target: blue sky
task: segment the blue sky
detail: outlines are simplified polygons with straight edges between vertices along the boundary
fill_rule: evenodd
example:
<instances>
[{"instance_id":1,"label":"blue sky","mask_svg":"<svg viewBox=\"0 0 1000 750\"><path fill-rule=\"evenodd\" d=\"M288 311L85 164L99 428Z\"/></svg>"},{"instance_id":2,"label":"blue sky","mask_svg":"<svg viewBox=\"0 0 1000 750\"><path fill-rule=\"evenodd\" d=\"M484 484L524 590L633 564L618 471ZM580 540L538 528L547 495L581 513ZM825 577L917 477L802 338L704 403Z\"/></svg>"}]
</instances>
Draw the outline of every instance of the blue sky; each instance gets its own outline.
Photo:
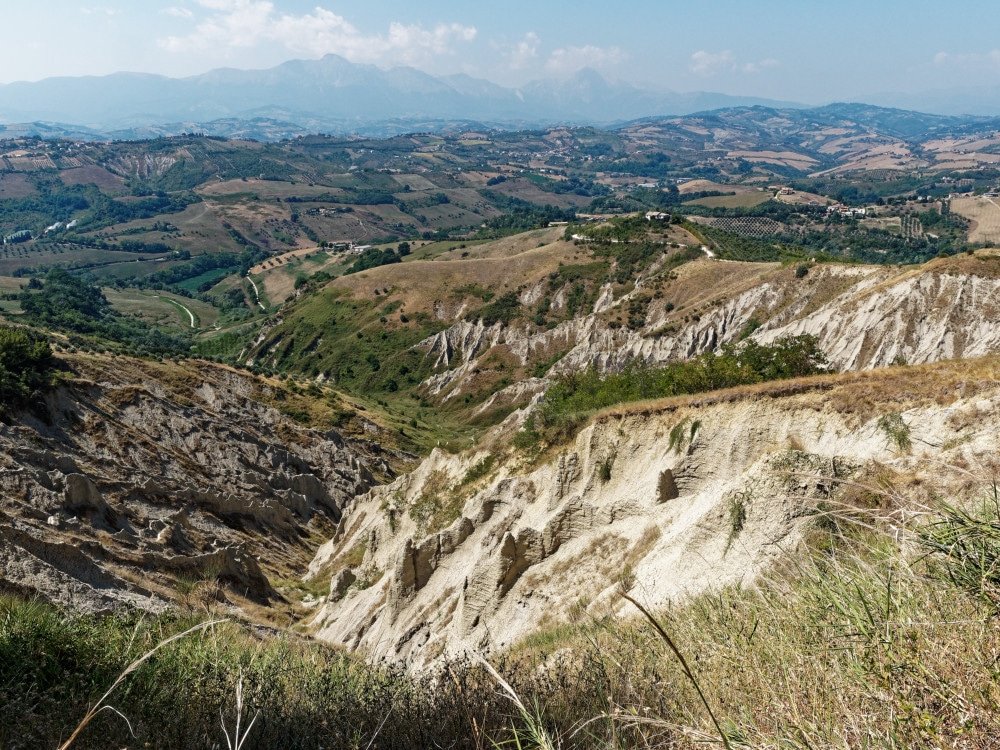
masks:
<instances>
[{"instance_id":1,"label":"blue sky","mask_svg":"<svg viewBox=\"0 0 1000 750\"><path fill-rule=\"evenodd\" d=\"M268 67L290 58L313 58L329 52L379 66L412 65L436 74L463 72L513 86L535 78L564 76L587 65L608 77L678 91L707 90L817 103L889 91L920 91L963 86L1000 85L1000 15L995 0L906 0L824 0L616 0L497 0L491 3L448 0L149 0L33 0L5 0L2 15L6 32L0 48L0 82L34 80L53 75L102 74L124 70L189 76L219 66Z\"/></svg>"}]
</instances>

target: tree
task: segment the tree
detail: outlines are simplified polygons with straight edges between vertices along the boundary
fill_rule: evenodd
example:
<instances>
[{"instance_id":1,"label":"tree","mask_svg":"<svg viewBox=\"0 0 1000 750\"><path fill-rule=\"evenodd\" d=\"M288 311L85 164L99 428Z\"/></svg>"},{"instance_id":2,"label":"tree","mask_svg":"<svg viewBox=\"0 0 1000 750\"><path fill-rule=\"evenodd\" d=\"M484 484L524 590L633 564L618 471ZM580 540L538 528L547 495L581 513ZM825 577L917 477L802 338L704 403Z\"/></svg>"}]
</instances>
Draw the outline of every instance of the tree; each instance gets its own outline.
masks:
<instances>
[{"instance_id":1,"label":"tree","mask_svg":"<svg viewBox=\"0 0 1000 750\"><path fill-rule=\"evenodd\" d=\"M0 413L23 402L39 390L49 384L54 361L48 342L35 334L22 329L0 325Z\"/></svg>"}]
</instances>

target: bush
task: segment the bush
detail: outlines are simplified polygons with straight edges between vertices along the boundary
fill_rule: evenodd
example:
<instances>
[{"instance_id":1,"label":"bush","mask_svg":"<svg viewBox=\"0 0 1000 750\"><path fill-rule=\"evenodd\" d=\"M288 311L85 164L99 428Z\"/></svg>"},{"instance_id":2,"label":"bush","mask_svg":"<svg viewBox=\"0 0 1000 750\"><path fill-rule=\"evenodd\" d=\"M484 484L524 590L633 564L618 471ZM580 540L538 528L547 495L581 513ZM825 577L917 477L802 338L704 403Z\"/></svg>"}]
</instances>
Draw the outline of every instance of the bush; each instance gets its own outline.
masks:
<instances>
[{"instance_id":1,"label":"bush","mask_svg":"<svg viewBox=\"0 0 1000 750\"><path fill-rule=\"evenodd\" d=\"M737 386L810 375L826 371L826 359L814 337L806 335L780 339L770 346L749 340L738 346L725 345L720 354L706 353L692 360L656 368L637 366L623 372L602 376L595 370L567 375L555 383L546 394L542 403L541 415L546 426L558 422L564 415L585 413L627 402L695 393Z\"/></svg>"},{"instance_id":2,"label":"bush","mask_svg":"<svg viewBox=\"0 0 1000 750\"><path fill-rule=\"evenodd\" d=\"M489 327L499 322L508 326L520 313L521 305L517 294L513 292L508 292L483 307L479 312L479 316L485 326Z\"/></svg>"},{"instance_id":3,"label":"bush","mask_svg":"<svg viewBox=\"0 0 1000 750\"><path fill-rule=\"evenodd\" d=\"M0 325L0 413L7 408L21 404L50 383L54 363L54 359L48 342L35 334L22 329Z\"/></svg>"}]
</instances>

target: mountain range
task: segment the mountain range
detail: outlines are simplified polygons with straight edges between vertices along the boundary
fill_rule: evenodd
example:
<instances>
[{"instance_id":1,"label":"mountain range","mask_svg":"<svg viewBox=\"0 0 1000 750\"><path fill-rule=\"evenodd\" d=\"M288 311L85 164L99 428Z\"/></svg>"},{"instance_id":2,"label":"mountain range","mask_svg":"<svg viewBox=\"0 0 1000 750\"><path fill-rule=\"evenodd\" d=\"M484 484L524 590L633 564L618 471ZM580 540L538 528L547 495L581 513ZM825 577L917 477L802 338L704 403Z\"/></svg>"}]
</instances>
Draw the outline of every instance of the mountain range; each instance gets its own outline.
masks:
<instances>
[{"instance_id":1,"label":"mountain range","mask_svg":"<svg viewBox=\"0 0 1000 750\"><path fill-rule=\"evenodd\" d=\"M213 136L274 141L312 133L349 134L383 137L412 132L443 132L482 128L517 129L557 125L612 125L652 117L679 116L728 108L765 107L788 111L810 109L802 103L702 91L683 93L609 81L589 67L565 77L535 80L515 89L463 74L434 76L412 67L379 68L330 54L316 60L292 60L268 69L250 70L223 68L184 78L124 72L103 76L58 77L0 85L0 137L24 137L133 140L198 131ZM995 116L1000 110L1000 87L970 87L956 90L871 95L869 104L938 115Z\"/></svg>"},{"instance_id":2,"label":"mountain range","mask_svg":"<svg viewBox=\"0 0 1000 750\"><path fill-rule=\"evenodd\" d=\"M232 135L234 122L275 123L285 137L295 131L382 134L395 131L392 121L411 131L413 124L455 122L520 127L545 124L606 124L655 115L679 115L725 107L755 105L798 106L792 103L706 92L678 93L645 89L622 83L612 83L590 68L564 79L534 81L516 90L465 75L435 77L411 67L382 68L354 63L334 54L315 60L293 60L265 70L216 69L200 75L180 79L148 74L123 73L101 76L48 78L37 82L18 82L0 86L0 123L68 123L75 127L61 128L74 134L109 134L136 137L195 129L212 131L211 123L224 123L219 134Z\"/></svg>"}]
</instances>

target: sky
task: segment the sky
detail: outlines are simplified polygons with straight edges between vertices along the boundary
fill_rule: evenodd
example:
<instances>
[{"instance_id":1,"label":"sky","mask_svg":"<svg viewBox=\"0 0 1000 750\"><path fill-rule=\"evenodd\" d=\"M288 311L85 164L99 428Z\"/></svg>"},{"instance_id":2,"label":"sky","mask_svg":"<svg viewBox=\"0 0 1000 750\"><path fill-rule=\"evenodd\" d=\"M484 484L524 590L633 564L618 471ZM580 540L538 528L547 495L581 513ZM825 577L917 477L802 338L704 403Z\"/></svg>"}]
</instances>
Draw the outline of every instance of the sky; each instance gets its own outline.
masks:
<instances>
[{"instance_id":1,"label":"sky","mask_svg":"<svg viewBox=\"0 0 1000 750\"><path fill-rule=\"evenodd\" d=\"M675 91L712 91L816 104L886 92L915 92L967 86L1000 85L1000 15L995 0L838 0L615 0L495 0L491 3L450 0L77 0L3 0L3 36L0 48L0 83L62 75L100 75L124 70L186 77L218 67L265 68L293 58L317 58L328 53L379 66L411 65L434 74L464 73L514 87L536 78L567 76L584 67L594 68L610 79Z\"/></svg>"}]
</instances>

